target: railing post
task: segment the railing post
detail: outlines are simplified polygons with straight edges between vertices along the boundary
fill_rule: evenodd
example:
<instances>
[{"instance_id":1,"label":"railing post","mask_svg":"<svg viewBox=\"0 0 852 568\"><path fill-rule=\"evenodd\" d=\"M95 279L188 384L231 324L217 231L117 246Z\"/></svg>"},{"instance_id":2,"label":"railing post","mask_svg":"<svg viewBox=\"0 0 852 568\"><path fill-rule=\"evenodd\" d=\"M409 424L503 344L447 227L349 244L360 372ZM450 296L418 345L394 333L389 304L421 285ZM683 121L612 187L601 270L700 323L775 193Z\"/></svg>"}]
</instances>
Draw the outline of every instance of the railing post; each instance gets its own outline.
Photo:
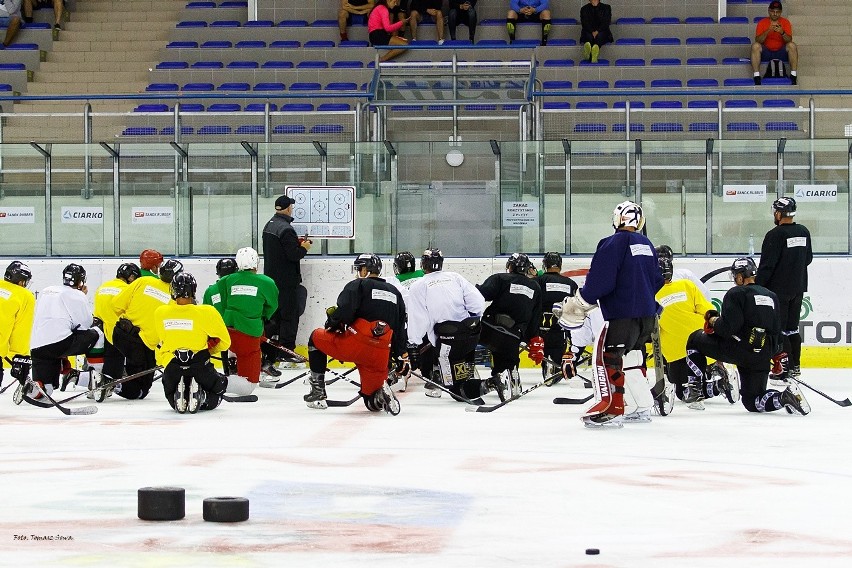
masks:
<instances>
[{"instance_id":1,"label":"railing post","mask_svg":"<svg viewBox=\"0 0 852 568\"><path fill-rule=\"evenodd\" d=\"M634 160L635 168L635 193L634 200L636 203L641 205L642 195L641 179L642 149L642 143L641 139L635 139L635 156Z\"/></svg>"},{"instance_id":2,"label":"railing post","mask_svg":"<svg viewBox=\"0 0 852 568\"><path fill-rule=\"evenodd\" d=\"M110 147L108 144L101 142L100 145L112 158L113 164L113 240L113 252L114 256L120 256L120 230L121 226L120 219L120 163L119 144L115 143L115 148Z\"/></svg>"},{"instance_id":3,"label":"railing post","mask_svg":"<svg viewBox=\"0 0 852 568\"><path fill-rule=\"evenodd\" d=\"M571 170L572 166L571 143L568 139L562 139L562 143L564 152L565 174L565 200L564 204L565 226L565 248L566 254L572 253L571 242L571 232L570 228L571 218Z\"/></svg>"},{"instance_id":4,"label":"railing post","mask_svg":"<svg viewBox=\"0 0 852 568\"><path fill-rule=\"evenodd\" d=\"M84 142L85 146L84 155L84 186L81 195L84 199L90 199L92 191L91 188L91 169L92 165L91 154L89 146L92 142L92 109L91 104L87 102L84 106L83 118L84 122Z\"/></svg>"},{"instance_id":5,"label":"railing post","mask_svg":"<svg viewBox=\"0 0 852 568\"><path fill-rule=\"evenodd\" d=\"M713 190L713 155L714 139L711 138L706 140L706 145L705 156L706 160L705 173L705 203L707 227L705 233L705 254L712 254L712 248L713 212L712 202Z\"/></svg>"},{"instance_id":6,"label":"railing post","mask_svg":"<svg viewBox=\"0 0 852 568\"><path fill-rule=\"evenodd\" d=\"M777 156L776 154L777 171L776 178L777 176L776 191L776 198L781 197L785 192L784 185L785 187L784 170L784 152L787 139L785 138L780 138L777 143Z\"/></svg>"},{"instance_id":7,"label":"railing post","mask_svg":"<svg viewBox=\"0 0 852 568\"><path fill-rule=\"evenodd\" d=\"M29 144L44 157L45 191L45 252L46 256L52 256L52 216L51 212L52 206L52 180L51 175L52 169L51 144L47 144L43 147L33 141Z\"/></svg>"},{"instance_id":8,"label":"railing post","mask_svg":"<svg viewBox=\"0 0 852 568\"><path fill-rule=\"evenodd\" d=\"M251 173L250 198L251 237L252 247L257 250L259 242L258 229L258 219L259 215L258 206L258 195L259 165L257 145L241 140L241 144L250 157Z\"/></svg>"}]
</instances>

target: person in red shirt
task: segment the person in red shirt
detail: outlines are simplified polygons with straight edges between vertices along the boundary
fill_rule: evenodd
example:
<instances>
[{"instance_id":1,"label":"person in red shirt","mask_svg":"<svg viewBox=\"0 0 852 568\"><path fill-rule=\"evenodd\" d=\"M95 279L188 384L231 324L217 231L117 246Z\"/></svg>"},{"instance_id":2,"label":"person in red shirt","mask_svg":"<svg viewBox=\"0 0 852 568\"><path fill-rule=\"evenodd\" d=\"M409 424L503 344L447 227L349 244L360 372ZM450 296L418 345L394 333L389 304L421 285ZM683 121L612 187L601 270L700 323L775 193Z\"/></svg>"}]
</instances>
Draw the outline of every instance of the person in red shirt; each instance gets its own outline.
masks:
<instances>
[{"instance_id":1,"label":"person in red shirt","mask_svg":"<svg viewBox=\"0 0 852 568\"><path fill-rule=\"evenodd\" d=\"M408 45L408 41L393 34L403 28L405 24L409 22L410 16L391 24L390 13L400 4L400 0L376 0L375 5L368 18L368 29L370 44L374 46L396 45L403 46ZM405 49L386 50L380 58L381 62L387 61L404 53Z\"/></svg>"},{"instance_id":2,"label":"person in red shirt","mask_svg":"<svg viewBox=\"0 0 852 568\"><path fill-rule=\"evenodd\" d=\"M755 39L751 52L751 60L755 85L761 85L760 70L760 64L767 61L778 60L789 62L791 71L790 72L792 84L797 85L797 73L798 57L797 46L792 40L792 25L788 19L781 17L782 5L780 1L774 0L768 6L768 17L762 19L757 23Z\"/></svg>"}]
</instances>

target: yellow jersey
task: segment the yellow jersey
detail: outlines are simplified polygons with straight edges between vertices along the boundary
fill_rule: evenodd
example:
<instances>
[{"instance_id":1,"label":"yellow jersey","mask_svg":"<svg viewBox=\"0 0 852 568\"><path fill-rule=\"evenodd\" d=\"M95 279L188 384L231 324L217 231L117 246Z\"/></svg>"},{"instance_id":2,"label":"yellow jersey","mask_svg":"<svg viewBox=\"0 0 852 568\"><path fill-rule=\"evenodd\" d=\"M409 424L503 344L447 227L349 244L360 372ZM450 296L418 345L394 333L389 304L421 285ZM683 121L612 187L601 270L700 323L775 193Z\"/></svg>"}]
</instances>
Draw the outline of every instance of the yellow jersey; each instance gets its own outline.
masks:
<instances>
[{"instance_id":1,"label":"yellow jersey","mask_svg":"<svg viewBox=\"0 0 852 568\"><path fill-rule=\"evenodd\" d=\"M122 317L129 319L132 323L140 328L140 337L148 348L155 350L157 345L156 334L154 330L154 314L157 308L174 303L171 297L170 285L156 277L144 276L135 280L120 292L114 299L112 305L117 320Z\"/></svg>"},{"instance_id":2,"label":"yellow jersey","mask_svg":"<svg viewBox=\"0 0 852 568\"><path fill-rule=\"evenodd\" d=\"M231 342L229 334L221 315L213 306L188 304L182 305L172 304L157 308L153 316L154 329L159 345L156 350L157 365L165 366L173 359L175 350L186 349L196 352L209 349L211 356L227 350ZM215 346L208 348L208 341L212 338L220 339Z\"/></svg>"},{"instance_id":3,"label":"yellow jersey","mask_svg":"<svg viewBox=\"0 0 852 568\"><path fill-rule=\"evenodd\" d=\"M656 294L656 300L664 307L660 319L660 337L662 353L667 361L675 361L686 357L686 343L690 334L703 328L705 312L715 308L704 296L695 284L689 280L683 279L666 283Z\"/></svg>"},{"instance_id":4,"label":"yellow jersey","mask_svg":"<svg viewBox=\"0 0 852 568\"><path fill-rule=\"evenodd\" d=\"M103 322L103 331L108 342L113 343L113 331L118 319L118 317L113 309L113 302L116 296L129 285L119 277L102 284L95 292L94 303L94 316L100 318Z\"/></svg>"},{"instance_id":5,"label":"yellow jersey","mask_svg":"<svg viewBox=\"0 0 852 568\"><path fill-rule=\"evenodd\" d=\"M0 366L9 366L5 361L6 356L11 360L15 355L28 355L30 351L30 340L33 323L35 304L34 294L28 289L4 280L0 280Z\"/></svg>"}]
</instances>

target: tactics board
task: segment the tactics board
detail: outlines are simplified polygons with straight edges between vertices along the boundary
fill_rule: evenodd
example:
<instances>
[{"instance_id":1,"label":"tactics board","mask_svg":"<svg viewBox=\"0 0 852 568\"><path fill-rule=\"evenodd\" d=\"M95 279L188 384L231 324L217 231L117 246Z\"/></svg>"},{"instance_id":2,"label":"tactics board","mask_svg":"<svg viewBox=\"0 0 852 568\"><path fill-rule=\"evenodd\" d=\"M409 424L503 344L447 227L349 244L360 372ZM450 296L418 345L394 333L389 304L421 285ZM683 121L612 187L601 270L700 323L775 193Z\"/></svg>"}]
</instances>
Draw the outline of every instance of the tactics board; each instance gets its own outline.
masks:
<instances>
[{"instance_id":1,"label":"tactics board","mask_svg":"<svg viewBox=\"0 0 852 568\"><path fill-rule=\"evenodd\" d=\"M355 203L353 186L285 186L285 193L296 201L293 207L293 226L299 236L326 238L354 239L354 209Z\"/></svg>"}]
</instances>

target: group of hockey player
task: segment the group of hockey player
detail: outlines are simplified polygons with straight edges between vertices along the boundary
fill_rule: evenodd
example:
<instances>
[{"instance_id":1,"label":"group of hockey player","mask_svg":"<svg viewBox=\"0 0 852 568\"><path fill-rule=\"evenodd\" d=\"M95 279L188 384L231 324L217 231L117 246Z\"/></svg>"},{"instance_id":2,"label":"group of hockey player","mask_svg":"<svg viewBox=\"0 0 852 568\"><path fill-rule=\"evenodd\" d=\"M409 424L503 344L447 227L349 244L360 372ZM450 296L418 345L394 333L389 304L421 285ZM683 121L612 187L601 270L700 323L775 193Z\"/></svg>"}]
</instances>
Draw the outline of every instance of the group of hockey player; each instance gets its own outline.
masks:
<instances>
[{"instance_id":1,"label":"group of hockey player","mask_svg":"<svg viewBox=\"0 0 852 568\"><path fill-rule=\"evenodd\" d=\"M519 370L521 352L542 368L542 385L576 377L575 359L584 346L591 345L595 402L582 419L591 428L621 427L624 422L649 422L652 410L666 416L676 397L694 409L703 409L703 400L721 395L755 413L780 409L806 415L810 408L794 381L800 371L798 317L812 255L808 229L794 222L796 201L785 196L772 203L776 226L765 238L759 267L751 258L738 258L729 269L736 285L727 292L717 312L704 285L689 271L675 270L670 246L655 247L643 232L645 218L640 205L626 200L613 210L613 233L599 242L582 288L562 271L562 256L556 252L545 253L540 273L526 253L512 253L501 271L474 285L456 272L444 270L444 254L437 248L427 248L418 260L408 251L398 253L393 262L395 277L384 279L382 258L372 253L358 255L352 267L356 277L343 287L323 326L310 333L308 347L310 392L303 397L309 408L327 409L326 378L330 358L357 365L360 397L370 411L398 414L401 407L390 386L400 380L404 390L412 373L425 381L427 397L446 395L467 404L482 405L484 396L493 390L503 403L522 394ZM274 363L293 352L265 338L265 328L279 310L280 291L273 279L258 273L258 252L248 246L216 264L217 281L204 292L202 305L196 302L197 282L179 262L150 249L141 252L139 265L125 262L95 293L93 314L88 305L85 268L72 262L62 271L62 285L45 287L37 301L27 287L33 274L24 262L13 261L0 284L0 354L19 383L13 399L35 401L74 381L99 402L114 394L129 400L145 399L160 368L166 400L179 413L216 408L226 392L245 397L260 383L262 367L275 376ZM646 359L652 336L655 342L655 365L667 379L648 383ZM475 365L478 345L490 352L490 375L481 380ZM87 367L71 372L68 356L87 355Z\"/></svg>"}]
</instances>

